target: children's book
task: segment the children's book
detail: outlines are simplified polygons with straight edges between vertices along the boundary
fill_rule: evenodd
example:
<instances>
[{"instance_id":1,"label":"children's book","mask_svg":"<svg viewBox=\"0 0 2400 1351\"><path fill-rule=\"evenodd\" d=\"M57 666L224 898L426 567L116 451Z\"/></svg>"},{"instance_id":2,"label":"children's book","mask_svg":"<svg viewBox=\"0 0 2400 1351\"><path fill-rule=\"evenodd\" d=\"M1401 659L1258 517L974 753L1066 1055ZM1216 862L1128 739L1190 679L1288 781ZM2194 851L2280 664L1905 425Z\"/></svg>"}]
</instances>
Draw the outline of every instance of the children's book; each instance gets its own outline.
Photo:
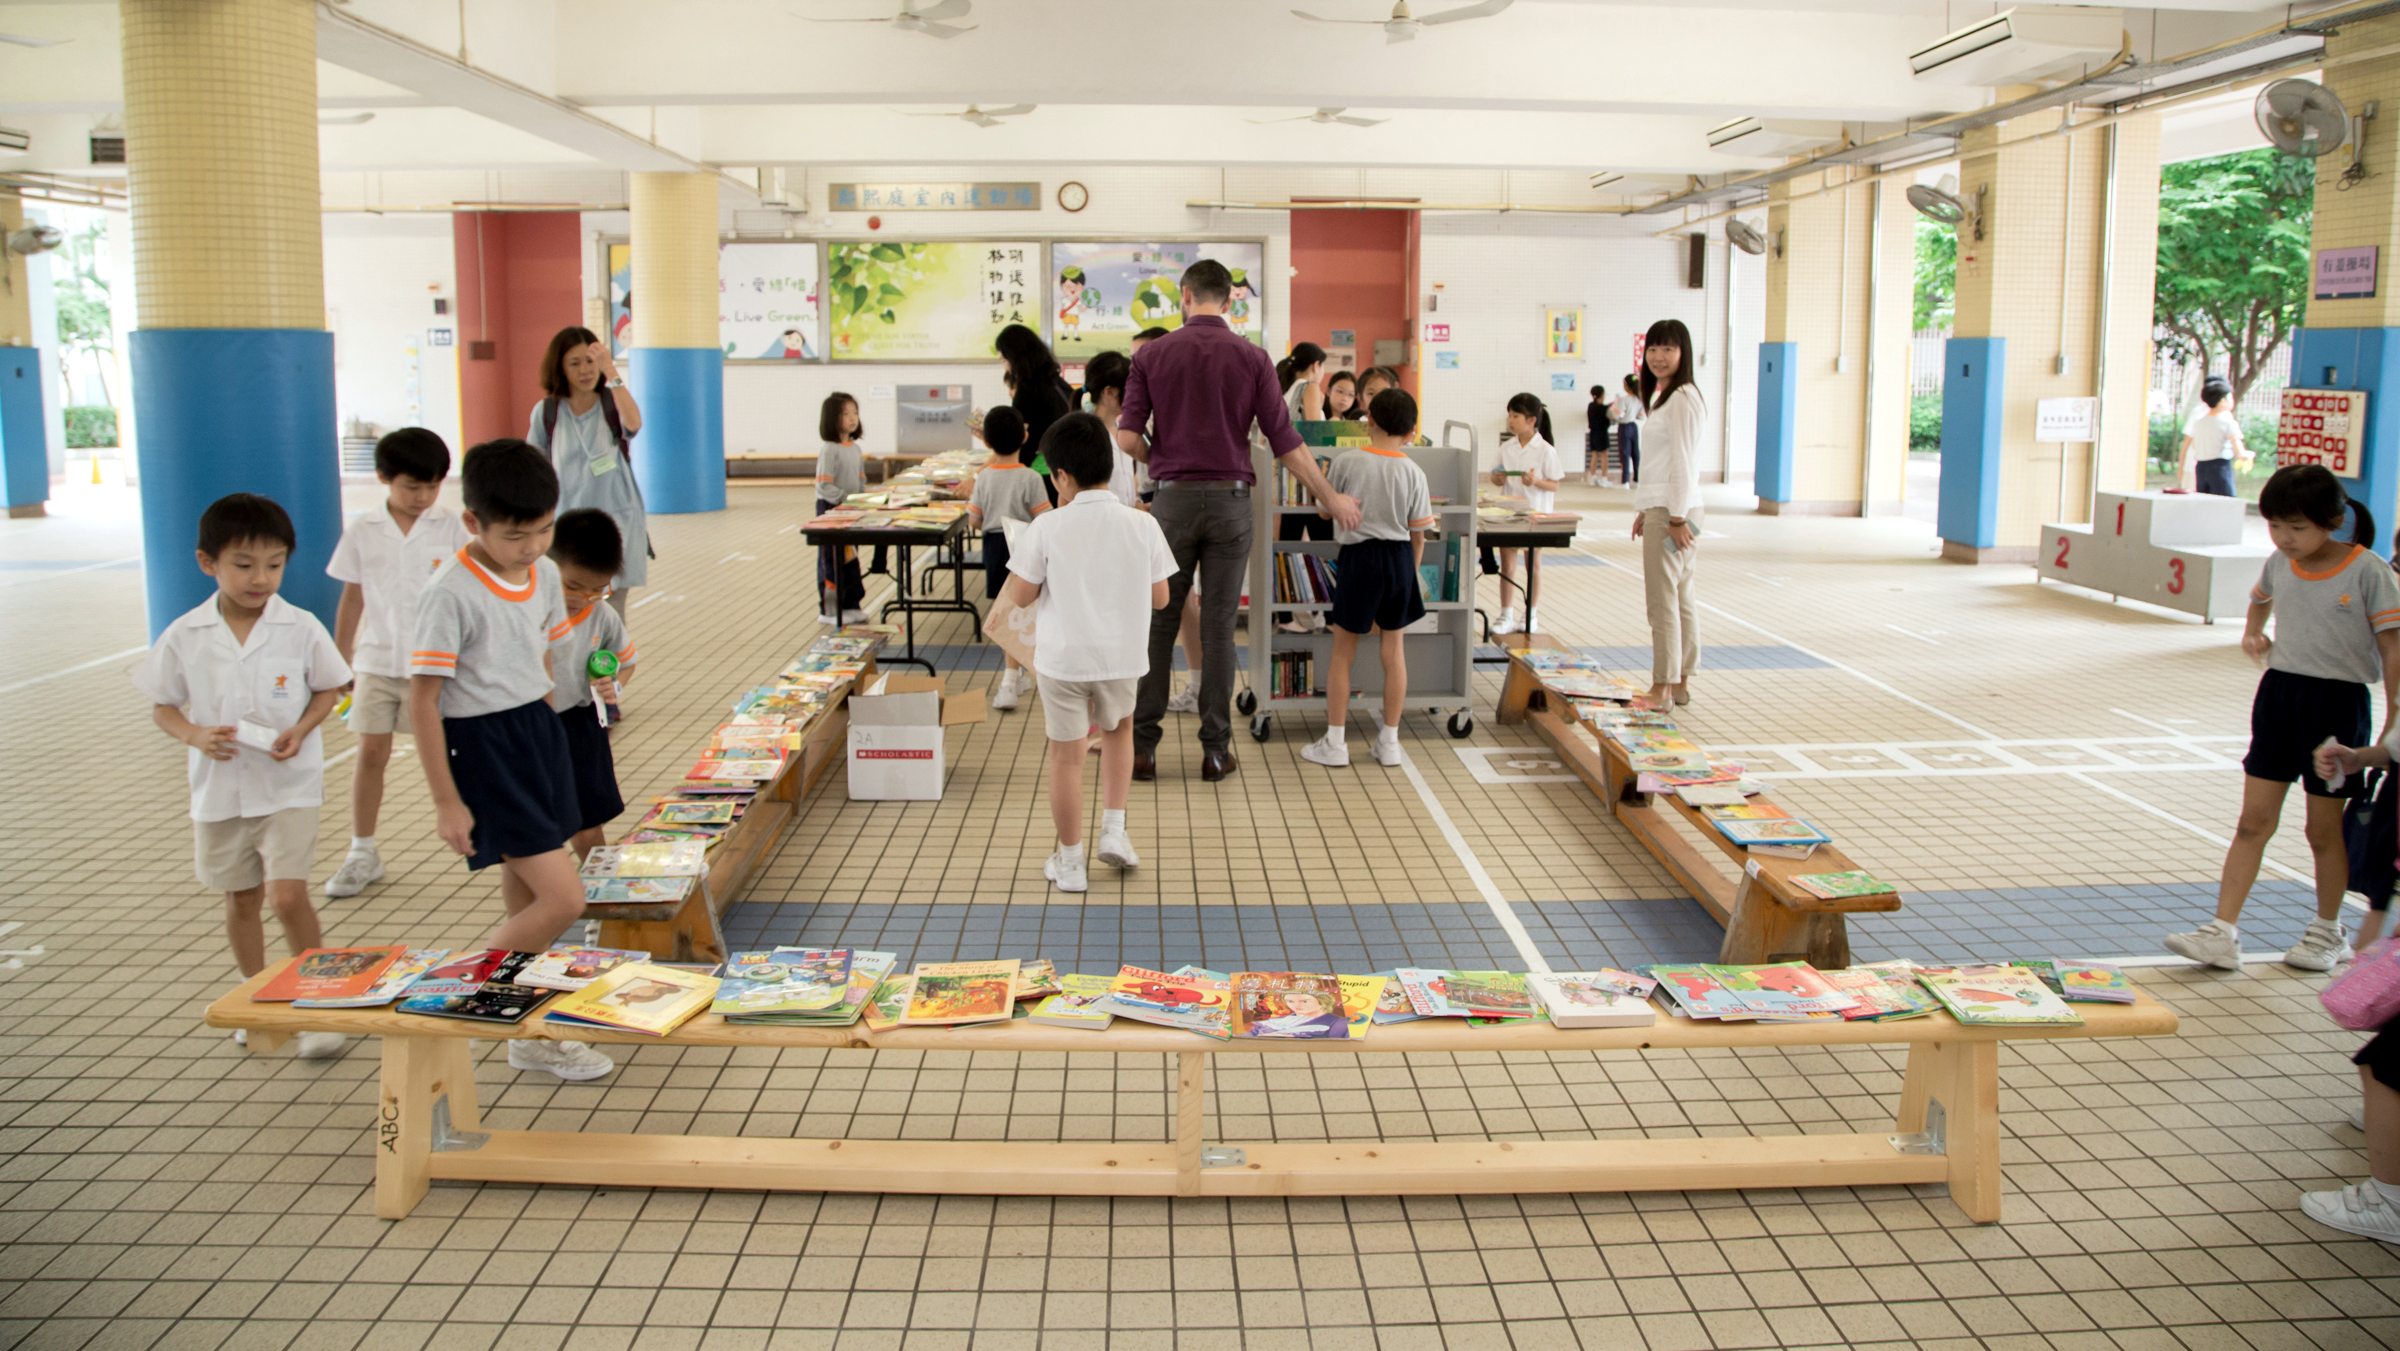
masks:
<instances>
[{"instance_id":1,"label":"children's book","mask_svg":"<svg viewBox=\"0 0 2400 1351\"><path fill-rule=\"evenodd\" d=\"M504 961L512 955L521 955L529 959L535 954L513 954L506 950L492 949L451 953L445 960L430 968L404 992L409 997L442 997L472 993L496 972Z\"/></svg>"},{"instance_id":2,"label":"children's book","mask_svg":"<svg viewBox=\"0 0 2400 1351\"><path fill-rule=\"evenodd\" d=\"M660 804L649 813L648 822L669 825L731 824L738 815L737 805L730 802L680 801Z\"/></svg>"},{"instance_id":3,"label":"children's book","mask_svg":"<svg viewBox=\"0 0 2400 1351\"><path fill-rule=\"evenodd\" d=\"M1753 857L1769 857L1799 861L1809 859L1820 846L1814 843L1798 844L1762 844L1746 845L1746 855Z\"/></svg>"},{"instance_id":4,"label":"children's book","mask_svg":"<svg viewBox=\"0 0 2400 1351\"><path fill-rule=\"evenodd\" d=\"M1835 899L1892 893L1897 889L1862 870L1851 870L1839 872L1791 875L1787 881L1811 895L1824 899Z\"/></svg>"},{"instance_id":5,"label":"children's book","mask_svg":"<svg viewBox=\"0 0 2400 1351\"><path fill-rule=\"evenodd\" d=\"M1414 1021L1424 1016L1416 1012L1397 971L1388 971L1373 974L1384 982L1375 1002L1372 1017L1374 1024L1381 1025Z\"/></svg>"},{"instance_id":6,"label":"children's book","mask_svg":"<svg viewBox=\"0 0 2400 1351\"><path fill-rule=\"evenodd\" d=\"M580 873L585 879L677 877L697 877L705 871L705 845L698 841L669 842L595 847L586 859Z\"/></svg>"},{"instance_id":7,"label":"children's book","mask_svg":"<svg viewBox=\"0 0 2400 1351\"><path fill-rule=\"evenodd\" d=\"M1843 1011L1844 1019L1856 1021L1896 1021L1928 1015L1939 1008L1939 1003L1914 982L1913 976L1855 966L1820 972L1826 982L1858 1002L1853 1008Z\"/></svg>"},{"instance_id":8,"label":"children's book","mask_svg":"<svg viewBox=\"0 0 2400 1351\"><path fill-rule=\"evenodd\" d=\"M1535 1016L1540 1012L1522 974L1503 971L1452 971L1447 974L1445 994L1452 1008L1468 1016L1486 1018L1519 1018Z\"/></svg>"},{"instance_id":9,"label":"children's book","mask_svg":"<svg viewBox=\"0 0 2400 1351\"><path fill-rule=\"evenodd\" d=\"M1856 1000L1827 983L1822 974L1805 961L1753 965L1718 965L1707 968L1725 988L1741 998L1748 1010L1763 1020L1793 1020L1823 1017L1832 1019L1856 1006Z\"/></svg>"},{"instance_id":10,"label":"children's book","mask_svg":"<svg viewBox=\"0 0 2400 1351\"><path fill-rule=\"evenodd\" d=\"M1448 981L1452 973L1445 970L1424 968L1397 968L1394 973L1395 982L1402 990L1414 1018L1466 1016L1466 1010L1452 1007L1447 995Z\"/></svg>"},{"instance_id":11,"label":"children's book","mask_svg":"<svg viewBox=\"0 0 2400 1351\"><path fill-rule=\"evenodd\" d=\"M680 903L686 898L697 879L692 877L657 878L599 878L585 877L586 904L651 904Z\"/></svg>"},{"instance_id":12,"label":"children's book","mask_svg":"<svg viewBox=\"0 0 2400 1351\"><path fill-rule=\"evenodd\" d=\"M1831 837L1804 819L1719 820L1713 823L1720 832L1734 844L1746 846L1765 844L1790 845L1815 845L1829 842Z\"/></svg>"},{"instance_id":13,"label":"children's book","mask_svg":"<svg viewBox=\"0 0 2400 1351\"><path fill-rule=\"evenodd\" d=\"M719 1015L820 1012L840 1006L850 985L852 954L849 950L778 947L771 950L733 953L710 1009Z\"/></svg>"},{"instance_id":14,"label":"children's book","mask_svg":"<svg viewBox=\"0 0 2400 1351\"><path fill-rule=\"evenodd\" d=\"M618 967L581 990L561 997L546 1017L546 1021L560 1024L601 1027L661 1037L708 1007L718 987L719 979L652 963L634 963Z\"/></svg>"},{"instance_id":15,"label":"children's book","mask_svg":"<svg viewBox=\"0 0 2400 1351\"><path fill-rule=\"evenodd\" d=\"M1772 820L1789 819L1788 814L1771 802L1753 801L1745 798L1737 803L1703 806L1699 810L1702 817L1711 821L1744 820Z\"/></svg>"},{"instance_id":16,"label":"children's book","mask_svg":"<svg viewBox=\"0 0 2400 1351\"><path fill-rule=\"evenodd\" d=\"M408 949L400 958L384 968L370 988L361 994L349 996L296 998L291 1005L295 1008L349 1008L387 1005L399 998L417 980L448 954L447 950L429 949Z\"/></svg>"},{"instance_id":17,"label":"children's book","mask_svg":"<svg viewBox=\"0 0 2400 1351\"><path fill-rule=\"evenodd\" d=\"M2122 967L2115 964L2081 959L2017 960L2014 965L2033 971L2046 987L2069 1002L2130 1003L2136 999L2135 989Z\"/></svg>"},{"instance_id":18,"label":"children's book","mask_svg":"<svg viewBox=\"0 0 2400 1351\"><path fill-rule=\"evenodd\" d=\"M1222 975L1189 967L1172 974L1127 966L1113 979L1106 1007L1116 1016L1157 1025L1177 1028L1227 1040L1233 1034L1230 981Z\"/></svg>"},{"instance_id":19,"label":"children's book","mask_svg":"<svg viewBox=\"0 0 2400 1351\"><path fill-rule=\"evenodd\" d=\"M2052 993L2035 973L2020 967L1982 966L1953 968L1920 968L1915 976L1961 1023L1976 1025L2080 1024L2083 1020L2059 995Z\"/></svg>"},{"instance_id":20,"label":"children's book","mask_svg":"<svg viewBox=\"0 0 2400 1351\"><path fill-rule=\"evenodd\" d=\"M1383 993L1392 983L1384 975L1339 975L1337 979L1342 993L1344 1014L1349 1026L1349 1040L1364 1039L1374 1024L1374 1015Z\"/></svg>"},{"instance_id":21,"label":"children's book","mask_svg":"<svg viewBox=\"0 0 2400 1351\"><path fill-rule=\"evenodd\" d=\"M355 998L371 991L386 970L405 956L407 949L401 946L327 949L315 948L306 950L253 995L254 1002L291 1002L300 999Z\"/></svg>"},{"instance_id":22,"label":"children's book","mask_svg":"<svg viewBox=\"0 0 2400 1351\"><path fill-rule=\"evenodd\" d=\"M1023 1000L1058 994L1060 987L1054 963L1045 957L1021 962L1014 993L1016 999Z\"/></svg>"},{"instance_id":23,"label":"children's book","mask_svg":"<svg viewBox=\"0 0 2400 1351\"><path fill-rule=\"evenodd\" d=\"M696 762L685 774L686 779L719 781L732 780L762 781L775 778L781 771L785 760L778 758L713 759L704 758Z\"/></svg>"},{"instance_id":24,"label":"children's book","mask_svg":"<svg viewBox=\"0 0 2400 1351\"><path fill-rule=\"evenodd\" d=\"M1021 963L1015 959L919 964L915 967L913 987L900 1023L904 1025L953 1025L1008 1020L1013 1012L1015 983Z\"/></svg>"},{"instance_id":25,"label":"children's book","mask_svg":"<svg viewBox=\"0 0 2400 1351\"><path fill-rule=\"evenodd\" d=\"M1555 1027L1576 1028L1653 1025L1658 1017L1648 998L1658 983L1655 979L1611 969L1590 972L1530 973L1524 979L1537 1000L1546 1008Z\"/></svg>"},{"instance_id":26,"label":"children's book","mask_svg":"<svg viewBox=\"0 0 2400 1351\"><path fill-rule=\"evenodd\" d=\"M1288 972L1240 972L1233 975L1235 1037L1259 1039L1347 1040L1350 1028L1337 976Z\"/></svg>"},{"instance_id":27,"label":"children's book","mask_svg":"<svg viewBox=\"0 0 2400 1351\"><path fill-rule=\"evenodd\" d=\"M830 1027L847 1026L857 1022L869 1006L869 999L898 963L897 955L889 952L852 951L849 979L837 1002L815 1010L774 1010L759 1012L741 1012L723 1015L728 1022L746 1024Z\"/></svg>"},{"instance_id":28,"label":"children's book","mask_svg":"<svg viewBox=\"0 0 2400 1351\"><path fill-rule=\"evenodd\" d=\"M580 990L607 972L630 962L647 962L652 955L647 951L576 947L551 949L540 954L523 968L517 979L517 983L537 988L560 991Z\"/></svg>"},{"instance_id":29,"label":"children's book","mask_svg":"<svg viewBox=\"0 0 2400 1351\"><path fill-rule=\"evenodd\" d=\"M484 973L471 987L454 993L421 993L435 977L449 968L437 967L396 1006L400 1012L513 1025L557 992L518 983L519 974L540 954L517 952L489 952L477 956L497 959L489 962L477 962L474 969ZM461 981L459 977L445 977L435 988L448 990Z\"/></svg>"},{"instance_id":30,"label":"children's book","mask_svg":"<svg viewBox=\"0 0 2400 1351\"><path fill-rule=\"evenodd\" d=\"M1098 975L1068 974L1058 978L1059 992L1042 1000L1031 1015L1031 1021L1048 1025L1105 1031L1115 1017L1105 1005L1113 977Z\"/></svg>"},{"instance_id":31,"label":"children's book","mask_svg":"<svg viewBox=\"0 0 2400 1351\"><path fill-rule=\"evenodd\" d=\"M1660 964L1640 968L1639 973L1655 979L1677 1009L1693 1019L1714 1018L1726 1021L1750 1021L1756 1018L1741 994L1727 988L1717 976L1713 967L1694 964Z\"/></svg>"},{"instance_id":32,"label":"children's book","mask_svg":"<svg viewBox=\"0 0 2400 1351\"><path fill-rule=\"evenodd\" d=\"M1696 807L1720 807L1738 805L1745 801L1746 795L1738 783L1711 783L1707 784L1684 784L1676 787L1676 796L1686 804Z\"/></svg>"},{"instance_id":33,"label":"children's book","mask_svg":"<svg viewBox=\"0 0 2400 1351\"><path fill-rule=\"evenodd\" d=\"M870 1031L881 1032L900 1026L914 983L913 975L889 974L879 980L873 989L863 1013L865 1023Z\"/></svg>"}]
</instances>

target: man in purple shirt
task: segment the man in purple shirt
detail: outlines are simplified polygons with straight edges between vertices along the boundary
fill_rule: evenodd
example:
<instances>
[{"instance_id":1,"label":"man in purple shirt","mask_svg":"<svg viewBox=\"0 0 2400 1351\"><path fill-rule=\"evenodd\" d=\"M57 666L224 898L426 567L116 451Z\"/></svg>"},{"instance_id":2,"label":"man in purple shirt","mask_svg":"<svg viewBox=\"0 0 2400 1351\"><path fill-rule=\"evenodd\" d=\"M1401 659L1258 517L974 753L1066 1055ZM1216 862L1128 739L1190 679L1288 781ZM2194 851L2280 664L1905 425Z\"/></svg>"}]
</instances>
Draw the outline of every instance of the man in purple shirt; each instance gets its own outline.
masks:
<instances>
[{"instance_id":1,"label":"man in purple shirt","mask_svg":"<svg viewBox=\"0 0 2400 1351\"><path fill-rule=\"evenodd\" d=\"M1144 346L1133 361L1118 425L1118 444L1135 460L1144 462L1157 488L1151 509L1178 563L1167 605L1151 617L1149 673L1141 681L1135 712L1135 779L1152 781L1171 680L1171 652L1195 572L1201 582L1199 705L1203 780L1220 781L1237 768L1230 744L1236 618L1254 535L1251 433L1254 424L1276 456L1345 529L1355 528L1360 514L1356 500L1333 491L1290 423L1271 357L1230 328L1223 318L1233 285L1223 264L1203 259L1181 277L1183 325Z\"/></svg>"}]
</instances>

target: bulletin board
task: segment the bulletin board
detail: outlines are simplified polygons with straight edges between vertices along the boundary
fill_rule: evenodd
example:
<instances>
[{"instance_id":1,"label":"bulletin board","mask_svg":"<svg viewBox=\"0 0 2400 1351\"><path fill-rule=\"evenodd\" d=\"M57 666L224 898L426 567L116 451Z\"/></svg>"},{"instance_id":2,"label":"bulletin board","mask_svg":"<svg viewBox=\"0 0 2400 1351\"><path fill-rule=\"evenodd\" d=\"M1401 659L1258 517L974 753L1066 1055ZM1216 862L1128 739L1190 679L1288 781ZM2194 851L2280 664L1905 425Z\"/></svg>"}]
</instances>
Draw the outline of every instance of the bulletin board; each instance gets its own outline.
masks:
<instances>
[{"instance_id":1,"label":"bulletin board","mask_svg":"<svg viewBox=\"0 0 2400 1351\"><path fill-rule=\"evenodd\" d=\"M1019 322L1039 331L1044 325L1045 249L1039 241L944 241L850 240L827 244L824 294L829 358L836 362L966 362L995 360L994 341L1003 327Z\"/></svg>"},{"instance_id":2,"label":"bulletin board","mask_svg":"<svg viewBox=\"0 0 2400 1351\"><path fill-rule=\"evenodd\" d=\"M1263 240L1055 241L1050 247L1051 344L1061 363L1080 363L1106 351L1128 351L1133 335L1152 327L1174 329L1182 323L1179 280L1184 270L1200 260L1216 260L1229 268L1235 283L1226 318L1237 333L1264 347L1266 306Z\"/></svg>"}]
</instances>

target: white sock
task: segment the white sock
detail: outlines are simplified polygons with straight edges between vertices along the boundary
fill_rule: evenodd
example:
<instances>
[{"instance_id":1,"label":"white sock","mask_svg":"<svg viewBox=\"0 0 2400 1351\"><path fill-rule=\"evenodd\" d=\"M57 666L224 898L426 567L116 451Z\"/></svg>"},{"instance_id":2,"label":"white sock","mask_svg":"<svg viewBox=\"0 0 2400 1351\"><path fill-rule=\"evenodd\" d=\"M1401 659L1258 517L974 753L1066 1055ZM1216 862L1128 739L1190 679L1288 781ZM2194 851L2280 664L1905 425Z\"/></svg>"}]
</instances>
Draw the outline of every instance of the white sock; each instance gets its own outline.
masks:
<instances>
[{"instance_id":1,"label":"white sock","mask_svg":"<svg viewBox=\"0 0 2400 1351\"><path fill-rule=\"evenodd\" d=\"M1102 809L1102 828L1104 832L1122 832L1125 827L1125 809Z\"/></svg>"},{"instance_id":2,"label":"white sock","mask_svg":"<svg viewBox=\"0 0 2400 1351\"><path fill-rule=\"evenodd\" d=\"M377 840L374 836L359 837L352 836L349 848L352 854L369 854L376 853L378 849Z\"/></svg>"},{"instance_id":3,"label":"white sock","mask_svg":"<svg viewBox=\"0 0 2400 1351\"><path fill-rule=\"evenodd\" d=\"M1386 743L1397 743L1399 728L1395 725L1381 725L1379 729L1379 741Z\"/></svg>"},{"instance_id":4,"label":"white sock","mask_svg":"<svg viewBox=\"0 0 2400 1351\"><path fill-rule=\"evenodd\" d=\"M1342 725L1329 725L1326 736L1330 744L1338 746L1344 744L1346 739L1346 727Z\"/></svg>"},{"instance_id":5,"label":"white sock","mask_svg":"<svg viewBox=\"0 0 2400 1351\"><path fill-rule=\"evenodd\" d=\"M2400 1184L2391 1183L2370 1179L2387 1206L2400 1210Z\"/></svg>"},{"instance_id":6,"label":"white sock","mask_svg":"<svg viewBox=\"0 0 2400 1351\"><path fill-rule=\"evenodd\" d=\"M1058 847L1061 855L1074 860L1081 860L1085 848L1081 843L1069 844L1062 844Z\"/></svg>"},{"instance_id":7,"label":"white sock","mask_svg":"<svg viewBox=\"0 0 2400 1351\"><path fill-rule=\"evenodd\" d=\"M2230 938L2238 938L2238 930L2235 923L2219 920L2213 922L2220 925L2226 936Z\"/></svg>"}]
</instances>

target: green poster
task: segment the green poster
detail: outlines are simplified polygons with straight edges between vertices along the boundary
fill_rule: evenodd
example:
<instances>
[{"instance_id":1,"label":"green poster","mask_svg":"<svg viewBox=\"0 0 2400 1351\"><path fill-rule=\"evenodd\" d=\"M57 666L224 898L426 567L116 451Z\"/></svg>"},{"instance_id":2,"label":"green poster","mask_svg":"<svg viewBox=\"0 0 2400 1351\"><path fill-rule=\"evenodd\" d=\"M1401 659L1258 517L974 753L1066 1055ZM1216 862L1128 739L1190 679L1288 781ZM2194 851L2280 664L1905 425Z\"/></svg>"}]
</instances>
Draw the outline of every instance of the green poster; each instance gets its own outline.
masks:
<instances>
[{"instance_id":1,"label":"green poster","mask_svg":"<svg viewBox=\"0 0 2400 1351\"><path fill-rule=\"evenodd\" d=\"M980 361L994 359L994 341L1002 328L1016 322L1041 330L1043 286L1041 245L1034 242L931 242L861 241L828 245L824 303L830 324L830 357L836 361Z\"/></svg>"}]
</instances>

